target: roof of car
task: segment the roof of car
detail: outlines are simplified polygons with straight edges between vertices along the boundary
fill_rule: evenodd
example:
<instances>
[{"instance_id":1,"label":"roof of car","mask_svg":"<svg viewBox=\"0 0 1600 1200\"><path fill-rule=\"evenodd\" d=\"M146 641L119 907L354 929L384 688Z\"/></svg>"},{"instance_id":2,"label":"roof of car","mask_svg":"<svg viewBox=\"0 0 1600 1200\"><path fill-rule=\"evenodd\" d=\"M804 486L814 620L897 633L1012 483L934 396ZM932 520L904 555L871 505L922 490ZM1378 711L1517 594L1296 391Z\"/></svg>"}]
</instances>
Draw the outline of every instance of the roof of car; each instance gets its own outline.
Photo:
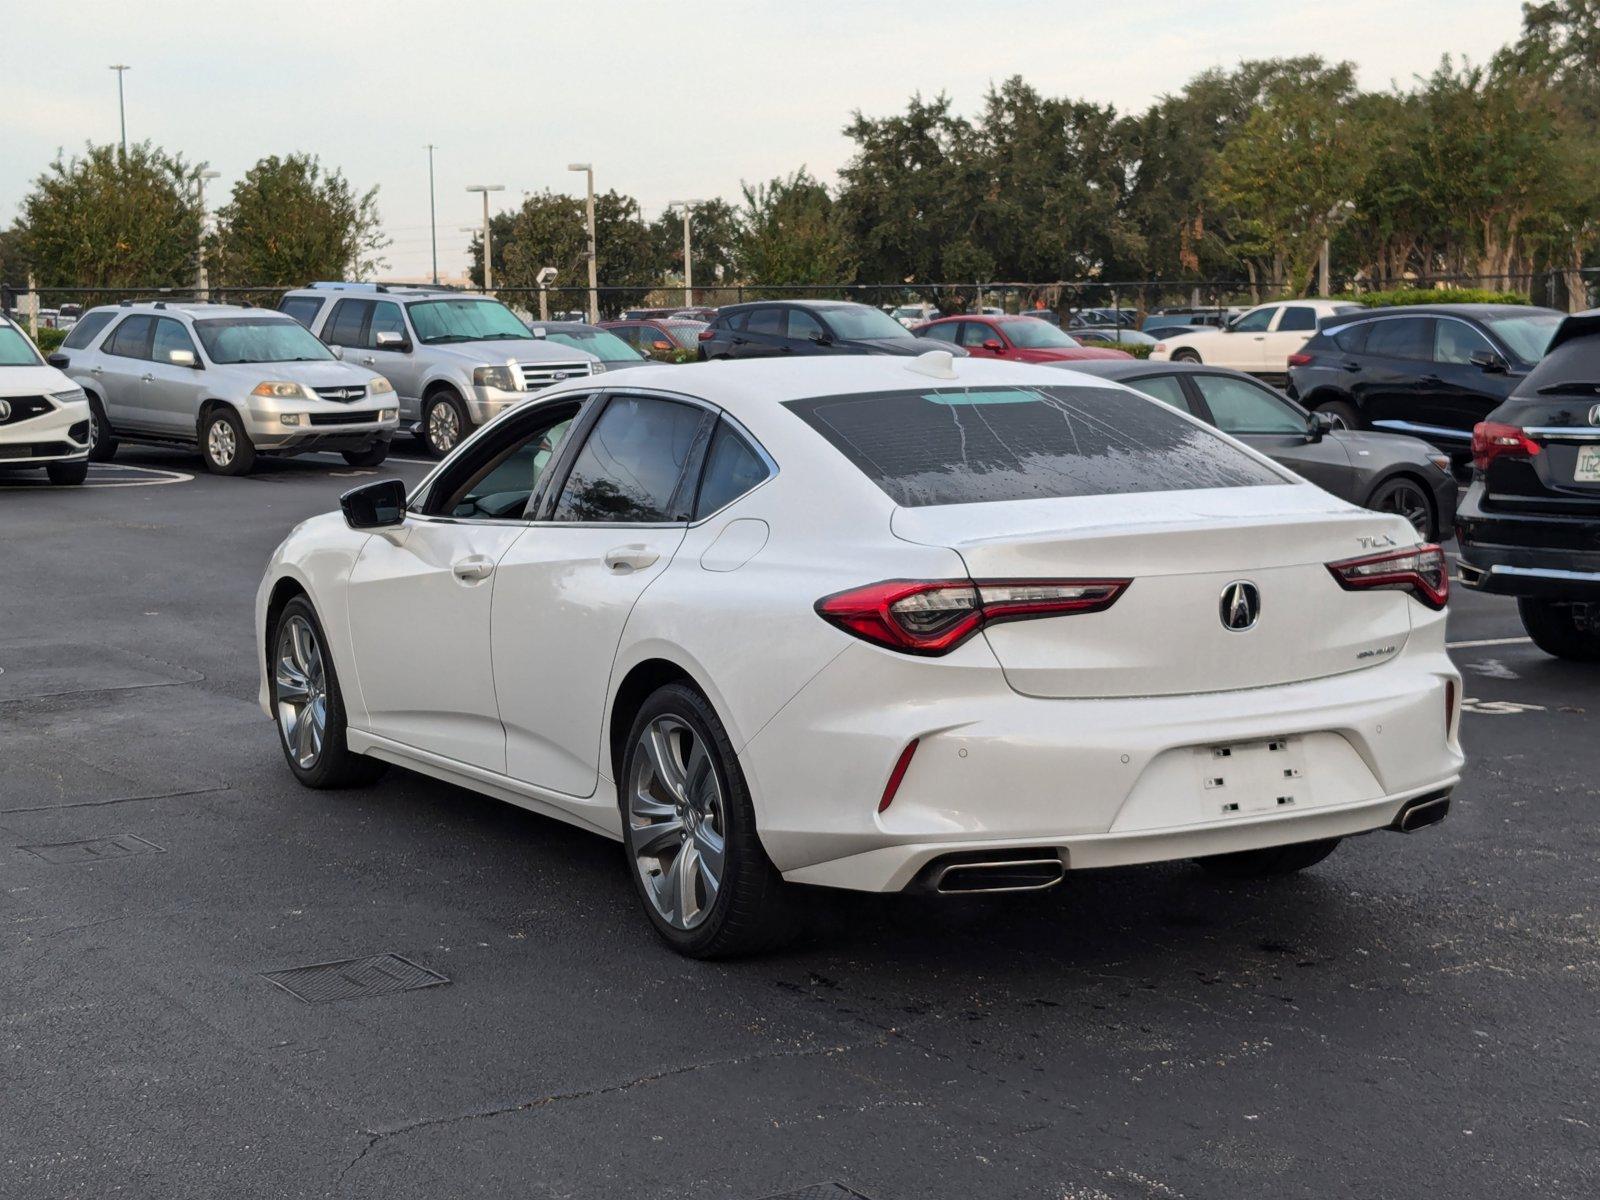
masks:
<instances>
[{"instance_id":1,"label":"roof of car","mask_svg":"<svg viewBox=\"0 0 1600 1200\"><path fill-rule=\"evenodd\" d=\"M97 306L89 312L132 312L145 313L162 312L189 316L193 318L225 318L241 316L250 316L292 319L273 309L202 301L162 300L141 300Z\"/></svg>"},{"instance_id":2,"label":"roof of car","mask_svg":"<svg viewBox=\"0 0 1600 1200\"><path fill-rule=\"evenodd\" d=\"M1530 305L1479 303L1442 303L1370 308L1342 313L1323 321L1323 327L1336 326L1371 317L1406 315L1454 315L1464 317L1512 316L1556 312L1556 310Z\"/></svg>"},{"instance_id":3,"label":"roof of car","mask_svg":"<svg viewBox=\"0 0 1600 1200\"><path fill-rule=\"evenodd\" d=\"M717 316L725 316L760 307L783 306L828 309L865 307L880 311L872 306L852 301L817 299L781 299L775 300L749 301L718 307Z\"/></svg>"}]
</instances>

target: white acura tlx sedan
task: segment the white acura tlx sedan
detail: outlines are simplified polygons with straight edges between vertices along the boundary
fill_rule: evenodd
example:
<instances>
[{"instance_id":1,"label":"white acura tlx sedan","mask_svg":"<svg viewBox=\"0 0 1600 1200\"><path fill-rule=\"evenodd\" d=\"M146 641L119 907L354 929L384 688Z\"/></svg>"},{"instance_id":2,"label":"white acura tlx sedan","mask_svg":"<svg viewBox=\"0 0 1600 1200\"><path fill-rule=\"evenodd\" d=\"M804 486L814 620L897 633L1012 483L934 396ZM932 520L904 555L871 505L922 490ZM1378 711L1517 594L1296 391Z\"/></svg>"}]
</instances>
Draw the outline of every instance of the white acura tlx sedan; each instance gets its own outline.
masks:
<instances>
[{"instance_id":1,"label":"white acura tlx sedan","mask_svg":"<svg viewBox=\"0 0 1600 1200\"><path fill-rule=\"evenodd\" d=\"M312 788L351 786L395 763L619 839L648 919L677 951L701 957L771 946L792 923L794 883L877 891L990 892L1050 887L1067 870L1191 858L1227 877L1283 874L1319 862L1350 834L1418 828L1443 818L1464 762L1457 738L1459 676L1444 651L1447 562L1403 519L1343 503L1189 416L1107 380L931 352L922 356L769 359L620 371L558 385L480 429L408 494L398 481L373 482L342 497L343 511L301 523L274 553L257 597L261 695L293 773Z\"/></svg>"}]
</instances>

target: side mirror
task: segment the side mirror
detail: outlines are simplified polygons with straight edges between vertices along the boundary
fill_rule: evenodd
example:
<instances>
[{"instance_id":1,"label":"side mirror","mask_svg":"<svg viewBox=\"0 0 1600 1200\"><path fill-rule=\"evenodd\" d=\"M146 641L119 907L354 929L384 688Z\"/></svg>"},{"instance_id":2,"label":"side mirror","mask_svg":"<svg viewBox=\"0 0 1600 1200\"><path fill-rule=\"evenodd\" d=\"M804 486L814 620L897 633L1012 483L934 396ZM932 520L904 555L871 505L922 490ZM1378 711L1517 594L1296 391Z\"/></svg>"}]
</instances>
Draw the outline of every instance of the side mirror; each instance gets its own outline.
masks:
<instances>
[{"instance_id":1,"label":"side mirror","mask_svg":"<svg viewBox=\"0 0 1600 1200\"><path fill-rule=\"evenodd\" d=\"M68 366L70 361L69 356L58 351L52 353L47 356L46 360L49 365L59 370L65 370Z\"/></svg>"},{"instance_id":2,"label":"side mirror","mask_svg":"<svg viewBox=\"0 0 1600 1200\"><path fill-rule=\"evenodd\" d=\"M340 506L348 526L358 530L396 527L402 523L406 512L407 494L404 482L397 479L387 479L373 482L345 492L340 498Z\"/></svg>"},{"instance_id":3,"label":"side mirror","mask_svg":"<svg viewBox=\"0 0 1600 1200\"><path fill-rule=\"evenodd\" d=\"M1003 353L1004 347L1000 340L991 338L984 341L982 345L984 349L994 353Z\"/></svg>"},{"instance_id":4,"label":"side mirror","mask_svg":"<svg viewBox=\"0 0 1600 1200\"><path fill-rule=\"evenodd\" d=\"M344 346L328 346L330 353L337 359L342 360L344 356Z\"/></svg>"},{"instance_id":5,"label":"side mirror","mask_svg":"<svg viewBox=\"0 0 1600 1200\"><path fill-rule=\"evenodd\" d=\"M652 341L652 349L659 351L669 351L672 347L672 343L666 340L658 340Z\"/></svg>"},{"instance_id":6,"label":"side mirror","mask_svg":"<svg viewBox=\"0 0 1600 1200\"><path fill-rule=\"evenodd\" d=\"M168 360L171 365L194 369L198 369L199 364L194 350L173 349L168 351Z\"/></svg>"},{"instance_id":7,"label":"side mirror","mask_svg":"<svg viewBox=\"0 0 1600 1200\"><path fill-rule=\"evenodd\" d=\"M410 348L409 342L400 332L385 330L376 333L374 343L376 348L407 352Z\"/></svg>"},{"instance_id":8,"label":"side mirror","mask_svg":"<svg viewBox=\"0 0 1600 1200\"><path fill-rule=\"evenodd\" d=\"M833 344L834 339L828 332L824 331L809 335L809 340L815 344L822 346L827 346Z\"/></svg>"},{"instance_id":9,"label":"side mirror","mask_svg":"<svg viewBox=\"0 0 1600 1200\"><path fill-rule=\"evenodd\" d=\"M1308 415L1307 424L1307 442L1316 443L1322 441L1325 436L1336 428L1334 420L1328 413L1314 412Z\"/></svg>"},{"instance_id":10,"label":"side mirror","mask_svg":"<svg viewBox=\"0 0 1600 1200\"><path fill-rule=\"evenodd\" d=\"M1469 359L1470 363L1486 373L1503 373L1509 368L1505 359L1497 353L1491 350L1480 350L1472 354Z\"/></svg>"}]
</instances>

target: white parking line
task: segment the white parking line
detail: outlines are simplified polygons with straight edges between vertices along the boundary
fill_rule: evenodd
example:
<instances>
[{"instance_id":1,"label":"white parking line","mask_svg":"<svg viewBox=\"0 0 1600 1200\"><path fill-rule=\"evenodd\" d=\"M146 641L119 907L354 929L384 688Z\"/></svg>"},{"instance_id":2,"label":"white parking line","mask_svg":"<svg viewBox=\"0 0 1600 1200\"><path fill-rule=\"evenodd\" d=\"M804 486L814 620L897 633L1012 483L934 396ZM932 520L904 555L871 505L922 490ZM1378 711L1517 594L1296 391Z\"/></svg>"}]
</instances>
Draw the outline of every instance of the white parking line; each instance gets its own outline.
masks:
<instances>
[{"instance_id":1,"label":"white parking line","mask_svg":"<svg viewBox=\"0 0 1600 1200\"><path fill-rule=\"evenodd\" d=\"M136 466L128 464L91 464L88 480L80 485L55 485L48 482L41 473L36 480L14 483L0 484L0 491L56 490L71 491L95 488L121 488L155 486L193 481L194 474L171 470ZM141 475L155 476L155 478L125 480L103 479L102 476L117 472L135 472Z\"/></svg>"},{"instance_id":2,"label":"white parking line","mask_svg":"<svg viewBox=\"0 0 1600 1200\"><path fill-rule=\"evenodd\" d=\"M1513 637L1455 642L1446 643L1446 649L1461 649L1487 647L1531 643L1532 639L1525 636L1520 637Z\"/></svg>"}]
</instances>

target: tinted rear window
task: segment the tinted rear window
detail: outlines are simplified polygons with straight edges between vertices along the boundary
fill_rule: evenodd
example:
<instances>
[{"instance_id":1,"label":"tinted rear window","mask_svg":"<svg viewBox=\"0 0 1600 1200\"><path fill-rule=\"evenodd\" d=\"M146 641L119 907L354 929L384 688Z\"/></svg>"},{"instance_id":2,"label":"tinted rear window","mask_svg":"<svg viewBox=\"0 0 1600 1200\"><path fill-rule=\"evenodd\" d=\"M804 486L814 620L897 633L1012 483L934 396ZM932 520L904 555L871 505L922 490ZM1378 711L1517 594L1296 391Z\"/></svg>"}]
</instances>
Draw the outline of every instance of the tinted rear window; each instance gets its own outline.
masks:
<instances>
[{"instance_id":1,"label":"tinted rear window","mask_svg":"<svg viewBox=\"0 0 1600 1200\"><path fill-rule=\"evenodd\" d=\"M921 390L828 397L786 402L789 408L851 461L898 504L909 507L949 504L1281 484L1288 480L1163 405L1125 391L1069 386Z\"/></svg>"}]
</instances>

